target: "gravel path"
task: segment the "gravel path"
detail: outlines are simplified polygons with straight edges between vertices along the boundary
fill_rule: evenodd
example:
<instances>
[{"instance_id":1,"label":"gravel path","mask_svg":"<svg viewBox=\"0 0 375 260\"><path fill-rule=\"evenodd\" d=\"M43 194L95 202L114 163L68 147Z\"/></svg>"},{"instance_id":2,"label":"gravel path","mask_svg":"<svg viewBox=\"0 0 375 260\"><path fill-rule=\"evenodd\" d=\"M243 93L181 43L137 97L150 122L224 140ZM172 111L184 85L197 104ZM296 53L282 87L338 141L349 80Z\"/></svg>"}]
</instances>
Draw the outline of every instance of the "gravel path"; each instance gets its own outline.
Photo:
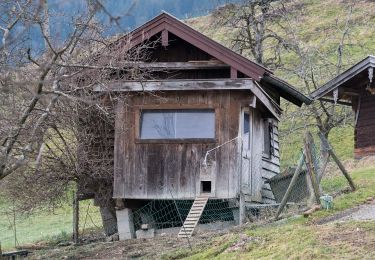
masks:
<instances>
[{"instance_id":1,"label":"gravel path","mask_svg":"<svg viewBox=\"0 0 375 260\"><path fill-rule=\"evenodd\" d=\"M319 220L314 223L320 225L332 222L340 222L352 220L360 221L371 220L375 221L375 199L371 197L365 204L352 208L345 210L334 215L329 216Z\"/></svg>"},{"instance_id":2,"label":"gravel path","mask_svg":"<svg viewBox=\"0 0 375 260\"><path fill-rule=\"evenodd\" d=\"M353 212L347 216L343 217L344 218L339 219L339 221L356 220L375 220L375 201L371 201L373 202L359 206L357 211Z\"/></svg>"}]
</instances>

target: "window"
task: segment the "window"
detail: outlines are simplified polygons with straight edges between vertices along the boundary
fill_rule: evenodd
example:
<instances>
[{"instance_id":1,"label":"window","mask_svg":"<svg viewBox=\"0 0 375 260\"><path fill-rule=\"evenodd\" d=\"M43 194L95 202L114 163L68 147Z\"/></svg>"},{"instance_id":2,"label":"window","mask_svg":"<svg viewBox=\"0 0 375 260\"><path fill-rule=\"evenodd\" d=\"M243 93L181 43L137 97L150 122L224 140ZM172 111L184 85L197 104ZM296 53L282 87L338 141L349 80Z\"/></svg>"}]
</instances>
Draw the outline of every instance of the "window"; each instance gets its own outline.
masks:
<instances>
[{"instance_id":1,"label":"window","mask_svg":"<svg viewBox=\"0 0 375 260\"><path fill-rule=\"evenodd\" d=\"M243 134L248 134L249 132L250 124L249 126L250 121L250 117L249 112L244 112L243 115Z\"/></svg>"},{"instance_id":2,"label":"window","mask_svg":"<svg viewBox=\"0 0 375 260\"><path fill-rule=\"evenodd\" d=\"M211 139L215 138L215 111L212 109L189 109L173 110L169 109L161 110L153 110L142 110L141 114L140 131L140 138L143 139Z\"/></svg>"},{"instance_id":3,"label":"window","mask_svg":"<svg viewBox=\"0 0 375 260\"><path fill-rule=\"evenodd\" d=\"M264 151L263 151L266 156L270 158L274 153L273 138L273 124L271 120L265 119L264 122Z\"/></svg>"}]
</instances>

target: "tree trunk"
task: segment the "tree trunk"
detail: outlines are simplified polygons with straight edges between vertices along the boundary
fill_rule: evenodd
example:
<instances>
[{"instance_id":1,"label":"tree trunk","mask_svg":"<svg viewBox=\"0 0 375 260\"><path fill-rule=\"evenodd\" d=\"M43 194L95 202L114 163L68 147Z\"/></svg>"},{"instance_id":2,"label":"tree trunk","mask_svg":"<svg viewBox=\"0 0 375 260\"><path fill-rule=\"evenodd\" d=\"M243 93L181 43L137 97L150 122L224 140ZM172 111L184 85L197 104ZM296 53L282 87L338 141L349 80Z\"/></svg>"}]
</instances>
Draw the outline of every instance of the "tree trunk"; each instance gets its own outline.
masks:
<instances>
[{"instance_id":1,"label":"tree trunk","mask_svg":"<svg viewBox=\"0 0 375 260\"><path fill-rule=\"evenodd\" d=\"M105 206L100 206L100 211L102 219L103 227L105 234L108 236L112 235L118 232L117 227L117 221L115 209L113 205L111 205L104 207Z\"/></svg>"}]
</instances>

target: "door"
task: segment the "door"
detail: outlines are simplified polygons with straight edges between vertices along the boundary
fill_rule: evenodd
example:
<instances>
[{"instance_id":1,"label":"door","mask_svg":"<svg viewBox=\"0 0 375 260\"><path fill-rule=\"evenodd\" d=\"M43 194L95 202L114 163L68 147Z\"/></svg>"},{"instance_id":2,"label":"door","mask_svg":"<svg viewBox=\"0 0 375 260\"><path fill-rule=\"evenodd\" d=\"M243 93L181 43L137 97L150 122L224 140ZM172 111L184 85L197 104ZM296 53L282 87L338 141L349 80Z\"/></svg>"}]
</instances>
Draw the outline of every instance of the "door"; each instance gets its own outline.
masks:
<instances>
[{"instance_id":1,"label":"door","mask_svg":"<svg viewBox=\"0 0 375 260\"><path fill-rule=\"evenodd\" d=\"M240 190L243 195L251 195L251 162L252 164L251 155L251 121L252 117L250 116L251 112L249 107L243 107L241 113L241 119L240 130L242 142L241 149L241 167L240 186Z\"/></svg>"},{"instance_id":2,"label":"door","mask_svg":"<svg viewBox=\"0 0 375 260\"><path fill-rule=\"evenodd\" d=\"M242 137L241 162L241 174L240 181L241 179L240 187L245 201L252 202L262 202L261 188L262 184L262 178L261 174L262 164L262 145L263 141L262 128L262 120L258 111L251 107L246 107L242 109L241 119L242 117L241 130Z\"/></svg>"}]
</instances>

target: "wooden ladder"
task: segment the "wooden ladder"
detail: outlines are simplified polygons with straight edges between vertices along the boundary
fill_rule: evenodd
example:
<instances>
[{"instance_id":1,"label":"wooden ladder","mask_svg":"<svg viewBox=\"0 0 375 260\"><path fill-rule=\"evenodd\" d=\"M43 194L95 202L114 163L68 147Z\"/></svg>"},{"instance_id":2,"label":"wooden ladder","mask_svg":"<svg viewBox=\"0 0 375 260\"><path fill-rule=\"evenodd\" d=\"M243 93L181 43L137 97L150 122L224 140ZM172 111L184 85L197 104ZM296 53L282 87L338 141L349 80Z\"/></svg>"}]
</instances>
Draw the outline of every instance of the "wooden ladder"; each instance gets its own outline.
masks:
<instances>
[{"instance_id":1,"label":"wooden ladder","mask_svg":"<svg viewBox=\"0 0 375 260\"><path fill-rule=\"evenodd\" d=\"M184 223L179 232L178 237L184 238L189 237L191 237L194 231L196 226L197 226L201 216L207 203L209 198L209 194L200 194L202 195L196 197L187 217Z\"/></svg>"}]
</instances>

